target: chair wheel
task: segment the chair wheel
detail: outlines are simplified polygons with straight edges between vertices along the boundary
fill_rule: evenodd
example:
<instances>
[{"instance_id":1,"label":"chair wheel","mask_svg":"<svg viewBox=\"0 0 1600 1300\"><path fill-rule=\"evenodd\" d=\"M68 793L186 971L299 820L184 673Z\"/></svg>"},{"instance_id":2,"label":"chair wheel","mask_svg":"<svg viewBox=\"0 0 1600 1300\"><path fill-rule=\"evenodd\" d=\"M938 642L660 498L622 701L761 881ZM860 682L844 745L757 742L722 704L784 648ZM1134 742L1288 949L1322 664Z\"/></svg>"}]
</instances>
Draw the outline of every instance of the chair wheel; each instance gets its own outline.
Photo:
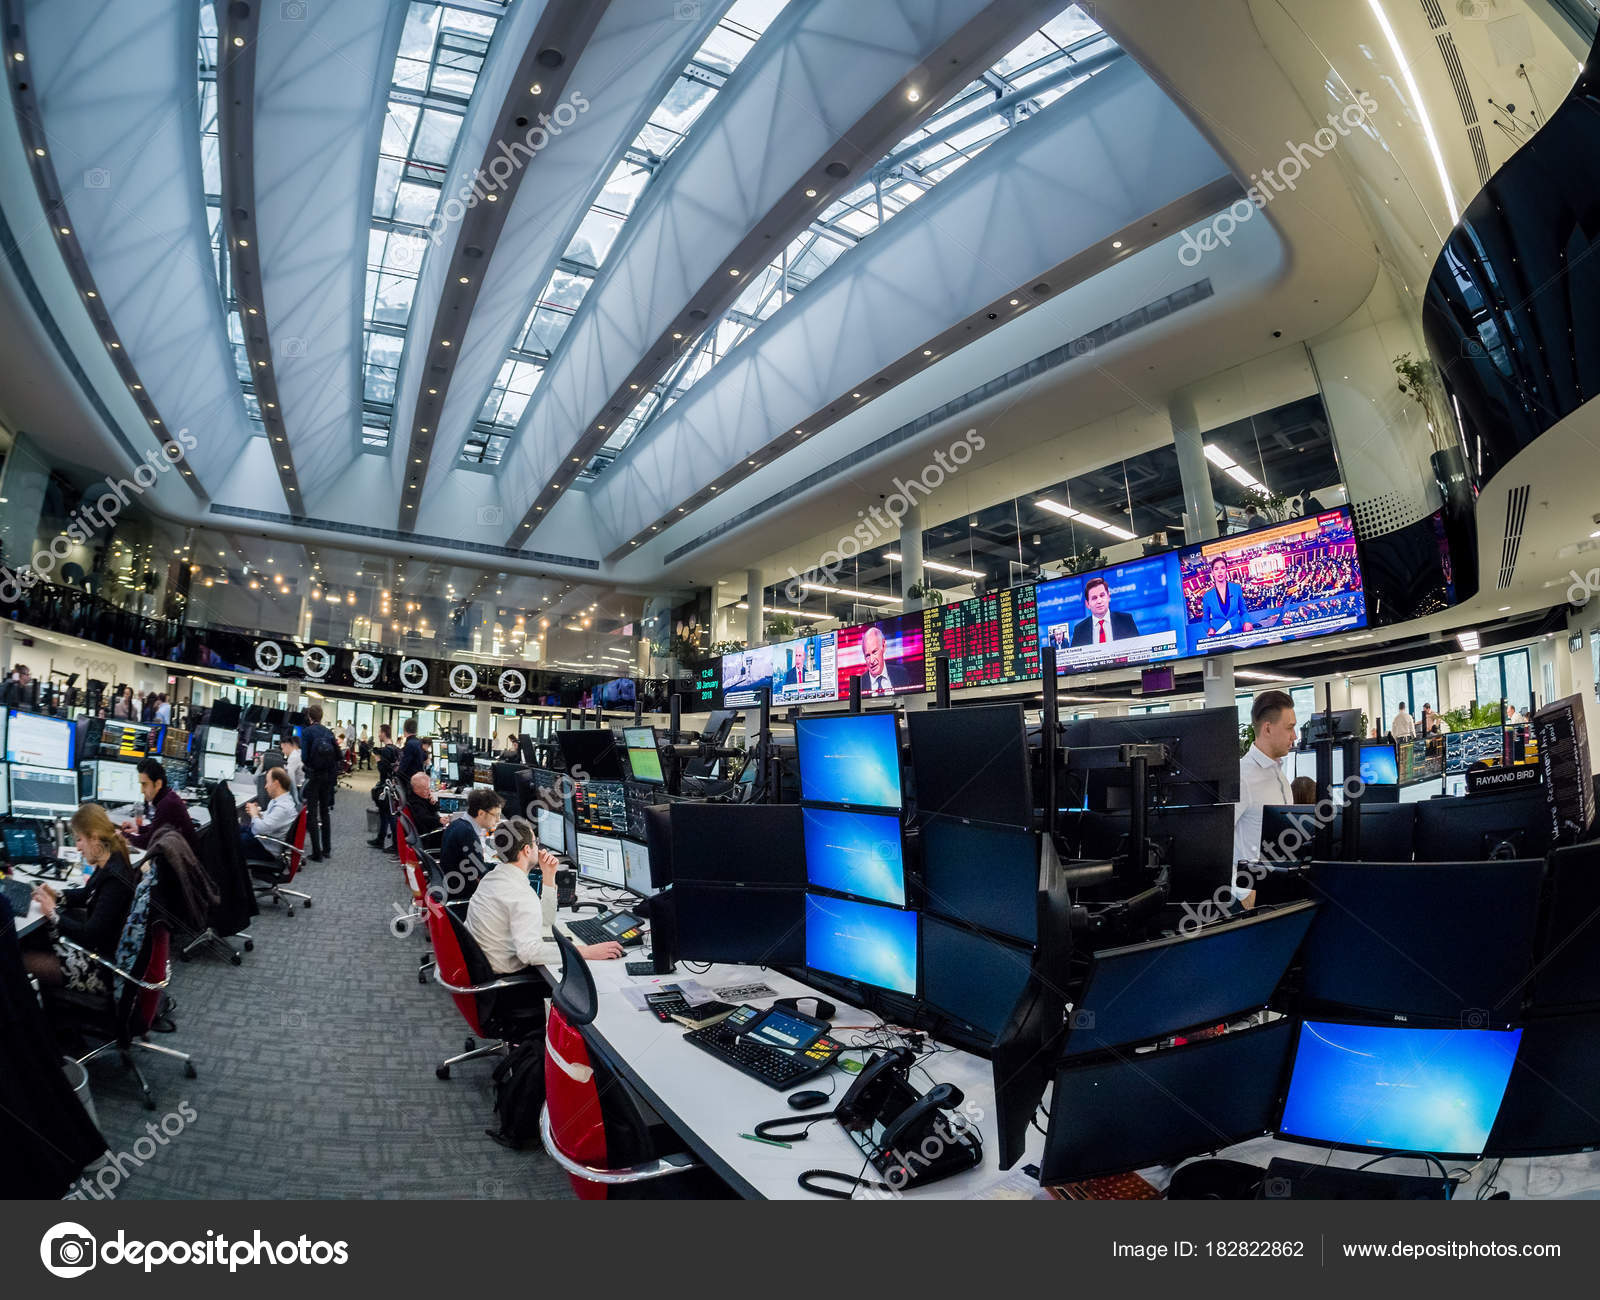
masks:
<instances>
[{"instance_id":1,"label":"chair wheel","mask_svg":"<svg viewBox=\"0 0 1600 1300\"><path fill-rule=\"evenodd\" d=\"M192 1079L197 1078L197 1071L191 1062L185 1062L184 1073L186 1078Z\"/></svg>"},{"instance_id":2,"label":"chair wheel","mask_svg":"<svg viewBox=\"0 0 1600 1300\"><path fill-rule=\"evenodd\" d=\"M463 1050L469 1052L474 1050L476 1046L475 1040L472 1036L468 1036L465 1040Z\"/></svg>"},{"instance_id":3,"label":"chair wheel","mask_svg":"<svg viewBox=\"0 0 1600 1300\"><path fill-rule=\"evenodd\" d=\"M436 1068L436 1077L441 1080L448 1080L450 1077L450 1066L446 1064Z\"/></svg>"},{"instance_id":4,"label":"chair wheel","mask_svg":"<svg viewBox=\"0 0 1600 1300\"><path fill-rule=\"evenodd\" d=\"M311 909L312 904L312 900L308 899L303 902L302 906L307 910Z\"/></svg>"},{"instance_id":5,"label":"chair wheel","mask_svg":"<svg viewBox=\"0 0 1600 1300\"><path fill-rule=\"evenodd\" d=\"M154 1099L147 1094L144 1100L145 1109L152 1111L157 1109Z\"/></svg>"},{"instance_id":6,"label":"chair wheel","mask_svg":"<svg viewBox=\"0 0 1600 1300\"><path fill-rule=\"evenodd\" d=\"M234 966L242 966L242 956L238 953L233 953L230 958L231 962Z\"/></svg>"},{"instance_id":7,"label":"chair wheel","mask_svg":"<svg viewBox=\"0 0 1600 1300\"><path fill-rule=\"evenodd\" d=\"M295 908L292 904L287 907L286 915L292 917L295 913Z\"/></svg>"},{"instance_id":8,"label":"chair wheel","mask_svg":"<svg viewBox=\"0 0 1600 1300\"><path fill-rule=\"evenodd\" d=\"M424 985L427 983L426 968L418 970L418 983Z\"/></svg>"},{"instance_id":9,"label":"chair wheel","mask_svg":"<svg viewBox=\"0 0 1600 1300\"><path fill-rule=\"evenodd\" d=\"M248 952L254 950L254 946L253 939L246 939L244 942L244 950Z\"/></svg>"}]
</instances>

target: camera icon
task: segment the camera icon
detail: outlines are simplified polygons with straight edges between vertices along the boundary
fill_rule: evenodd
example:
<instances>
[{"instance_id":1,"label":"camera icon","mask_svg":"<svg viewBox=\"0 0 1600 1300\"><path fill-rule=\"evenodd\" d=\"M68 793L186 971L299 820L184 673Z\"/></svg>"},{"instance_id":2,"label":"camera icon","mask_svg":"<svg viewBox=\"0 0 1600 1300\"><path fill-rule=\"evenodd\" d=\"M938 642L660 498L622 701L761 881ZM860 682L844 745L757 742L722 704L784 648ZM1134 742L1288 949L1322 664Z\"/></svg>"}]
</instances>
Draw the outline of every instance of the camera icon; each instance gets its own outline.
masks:
<instances>
[{"instance_id":1,"label":"camera icon","mask_svg":"<svg viewBox=\"0 0 1600 1300\"><path fill-rule=\"evenodd\" d=\"M479 526L498 526L504 522L504 511L502 507L496 505L478 506L476 513L476 520Z\"/></svg>"},{"instance_id":2,"label":"camera icon","mask_svg":"<svg viewBox=\"0 0 1600 1300\"><path fill-rule=\"evenodd\" d=\"M290 336L281 340L280 347L280 355L285 358L296 358L305 357L307 350L307 343L303 337Z\"/></svg>"},{"instance_id":3,"label":"camera icon","mask_svg":"<svg viewBox=\"0 0 1600 1300\"><path fill-rule=\"evenodd\" d=\"M503 1199L505 1194L505 1187L503 1179L493 1178L480 1178L477 1185L477 1196L481 1199Z\"/></svg>"},{"instance_id":4,"label":"camera icon","mask_svg":"<svg viewBox=\"0 0 1600 1300\"><path fill-rule=\"evenodd\" d=\"M306 0L283 0L280 6L280 18L285 21L301 21L307 17L307 5Z\"/></svg>"},{"instance_id":5,"label":"camera icon","mask_svg":"<svg viewBox=\"0 0 1600 1300\"><path fill-rule=\"evenodd\" d=\"M1070 1027L1074 1030L1092 1030L1095 1026L1095 1013L1088 1009L1074 1009L1070 1018Z\"/></svg>"},{"instance_id":6,"label":"camera icon","mask_svg":"<svg viewBox=\"0 0 1600 1300\"><path fill-rule=\"evenodd\" d=\"M1465 1009L1461 1016L1461 1027L1465 1029L1481 1030L1489 1026L1491 1017L1488 1011L1481 1009Z\"/></svg>"},{"instance_id":7,"label":"camera icon","mask_svg":"<svg viewBox=\"0 0 1600 1300\"><path fill-rule=\"evenodd\" d=\"M40 1256L44 1267L54 1276L66 1278L78 1277L94 1268L97 1262L97 1241L81 1224L65 1222L52 1226L41 1239Z\"/></svg>"},{"instance_id":8,"label":"camera icon","mask_svg":"<svg viewBox=\"0 0 1600 1300\"><path fill-rule=\"evenodd\" d=\"M1464 358L1478 360L1487 357L1487 349L1481 341L1475 338L1463 338L1460 345L1460 355Z\"/></svg>"},{"instance_id":9,"label":"camera icon","mask_svg":"<svg viewBox=\"0 0 1600 1300\"><path fill-rule=\"evenodd\" d=\"M1293 1193L1289 1179L1278 1177L1272 1177L1263 1181L1263 1195L1265 1199L1289 1199Z\"/></svg>"},{"instance_id":10,"label":"camera icon","mask_svg":"<svg viewBox=\"0 0 1600 1300\"><path fill-rule=\"evenodd\" d=\"M396 915L389 921L389 929L391 934L398 939L405 939L411 934L414 927L414 920L410 914L401 910L399 904L394 904Z\"/></svg>"},{"instance_id":11,"label":"camera icon","mask_svg":"<svg viewBox=\"0 0 1600 1300\"><path fill-rule=\"evenodd\" d=\"M283 1028L303 1028L305 1024L305 1013L301 1010L287 1010L282 1013Z\"/></svg>"},{"instance_id":12,"label":"camera icon","mask_svg":"<svg viewBox=\"0 0 1600 1300\"><path fill-rule=\"evenodd\" d=\"M701 14L701 6L698 0L677 0L674 6L674 20L679 21L697 21Z\"/></svg>"},{"instance_id":13,"label":"camera icon","mask_svg":"<svg viewBox=\"0 0 1600 1300\"><path fill-rule=\"evenodd\" d=\"M85 170L83 174L83 185L86 190L106 190L110 188L111 182L111 174L108 169L100 167L93 167Z\"/></svg>"}]
</instances>

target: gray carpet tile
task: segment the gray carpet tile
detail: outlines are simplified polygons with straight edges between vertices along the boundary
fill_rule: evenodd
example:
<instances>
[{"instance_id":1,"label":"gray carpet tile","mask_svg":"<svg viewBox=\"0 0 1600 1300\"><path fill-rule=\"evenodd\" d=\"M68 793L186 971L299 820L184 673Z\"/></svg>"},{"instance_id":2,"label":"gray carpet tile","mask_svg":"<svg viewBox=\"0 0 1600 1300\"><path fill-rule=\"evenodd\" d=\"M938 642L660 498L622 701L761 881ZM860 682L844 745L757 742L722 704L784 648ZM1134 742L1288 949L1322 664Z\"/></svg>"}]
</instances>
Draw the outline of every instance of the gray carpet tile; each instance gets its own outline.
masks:
<instances>
[{"instance_id":1,"label":"gray carpet tile","mask_svg":"<svg viewBox=\"0 0 1600 1300\"><path fill-rule=\"evenodd\" d=\"M360 773L335 798L332 858L304 869L293 886L313 896L311 909L265 907L251 928L255 946L240 967L198 951L192 961L175 963L171 988L177 1033L151 1035L151 1041L193 1054L198 1078L185 1079L180 1062L139 1052L138 1061L155 1094L157 1110L147 1112L136 1084L113 1054L90 1063L91 1091L111 1150L130 1154L111 1193L118 1198L572 1198L569 1180L541 1151L509 1152L484 1135L493 1121L492 1058L456 1066L451 1081L436 1080L434 1067L463 1048L467 1028L448 995L433 982L420 986L415 971L427 944L420 926L404 939L390 933L395 904L410 901L396 858L366 844L371 773ZM165 1115L178 1132L139 1166L132 1144Z\"/></svg>"}]
</instances>

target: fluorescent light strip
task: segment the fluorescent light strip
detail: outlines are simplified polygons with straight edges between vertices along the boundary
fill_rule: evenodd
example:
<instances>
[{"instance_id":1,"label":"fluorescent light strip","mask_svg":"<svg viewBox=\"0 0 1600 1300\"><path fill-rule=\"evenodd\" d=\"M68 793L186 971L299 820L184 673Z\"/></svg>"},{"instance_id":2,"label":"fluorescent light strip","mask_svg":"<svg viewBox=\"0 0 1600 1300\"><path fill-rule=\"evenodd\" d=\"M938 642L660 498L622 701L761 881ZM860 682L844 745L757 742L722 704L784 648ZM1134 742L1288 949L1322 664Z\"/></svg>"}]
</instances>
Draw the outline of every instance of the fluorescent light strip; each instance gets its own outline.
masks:
<instances>
[{"instance_id":1,"label":"fluorescent light strip","mask_svg":"<svg viewBox=\"0 0 1600 1300\"><path fill-rule=\"evenodd\" d=\"M933 560L923 559L922 568L975 579L984 576L980 572ZM893 562L903 563L903 556L897 552L885 552L885 558Z\"/></svg>"},{"instance_id":2,"label":"fluorescent light strip","mask_svg":"<svg viewBox=\"0 0 1600 1300\"><path fill-rule=\"evenodd\" d=\"M1204 454L1207 460L1221 468L1228 469L1237 462L1218 446L1208 444L1204 448Z\"/></svg>"},{"instance_id":3,"label":"fluorescent light strip","mask_svg":"<svg viewBox=\"0 0 1600 1300\"><path fill-rule=\"evenodd\" d=\"M832 617L820 613L798 609L762 606L763 613L810 618L814 619ZM734 608L741 610L748 610L749 606L747 601L739 601Z\"/></svg>"},{"instance_id":4,"label":"fluorescent light strip","mask_svg":"<svg viewBox=\"0 0 1600 1300\"><path fill-rule=\"evenodd\" d=\"M1056 514L1064 518L1071 519L1077 517L1078 511L1049 499L1036 499L1035 504L1040 508Z\"/></svg>"},{"instance_id":5,"label":"fluorescent light strip","mask_svg":"<svg viewBox=\"0 0 1600 1300\"><path fill-rule=\"evenodd\" d=\"M1449 176L1419 88L1396 35L1379 0L1369 0L1369 4L1384 34L1394 58L1404 79L1425 135L1439 179L1453 227L1460 220Z\"/></svg>"},{"instance_id":6,"label":"fluorescent light strip","mask_svg":"<svg viewBox=\"0 0 1600 1300\"><path fill-rule=\"evenodd\" d=\"M1297 679L1290 677L1253 670L1235 669L1235 677L1238 679L1261 682L1290 682Z\"/></svg>"},{"instance_id":7,"label":"fluorescent light strip","mask_svg":"<svg viewBox=\"0 0 1600 1300\"><path fill-rule=\"evenodd\" d=\"M803 590L817 591L828 594L895 604L903 603L900 599L873 592L833 587L822 584L808 583L799 584Z\"/></svg>"},{"instance_id":8,"label":"fluorescent light strip","mask_svg":"<svg viewBox=\"0 0 1600 1300\"><path fill-rule=\"evenodd\" d=\"M1233 465L1226 470L1227 475L1243 486L1253 488L1261 486L1258 480L1242 467L1238 465Z\"/></svg>"}]
</instances>

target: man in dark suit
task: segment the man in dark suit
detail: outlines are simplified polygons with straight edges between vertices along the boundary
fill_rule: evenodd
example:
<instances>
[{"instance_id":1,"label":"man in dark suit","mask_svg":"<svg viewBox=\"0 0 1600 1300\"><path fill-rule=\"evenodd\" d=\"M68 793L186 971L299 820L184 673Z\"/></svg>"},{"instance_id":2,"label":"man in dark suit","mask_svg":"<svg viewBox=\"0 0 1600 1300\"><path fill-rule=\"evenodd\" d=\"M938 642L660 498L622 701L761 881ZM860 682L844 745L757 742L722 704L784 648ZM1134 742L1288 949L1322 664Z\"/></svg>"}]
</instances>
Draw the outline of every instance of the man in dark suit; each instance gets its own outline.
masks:
<instances>
[{"instance_id":1,"label":"man in dark suit","mask_svg":"<svg viewBox=\"0 0 1600 1300\"><path fill-rule=\"evenodd\" d=\"M1211 561L1210 571L1212 586L1205 593L1202 612L1207 636L1253 630L1253 625L1246 621L1241 584L1227 580L1227 560L1220 556Z\"/></svg>"},{"instance_id":2,"label":"man in dark suit","mask_svg":"<svg viewBox=\"0 0 1600 1300\"><path fill-rule=\"evenodd\" d=\"M1078 647L1130 639L1140 635L1136 623L1131 615L1110 611L1110 596L1108 582L1099 576L1089 579L1084 588L1084 599L1088 614L1075 625L1072 635L1072 647Z\"/></svg>"},{"instance_id":3,"label":"man in dark suit","mask_svg":"<svg viewBox=\"0 0 1600 1300\"><path fill-rule=\"evenodd\" d=\"M416 734L417 726L415 717L406 719L403 725L403 742L395 775L403 791L409 789L410 779L415 773L423 770L426 766L426 758Z\"/></svg>"},{"instance_id":4,"label":"man in dark suit","mask_svg":"<svg viewBox=\"0 0 1600 1300\"><path fill-rule=\"evenodd\" d=\"M308 818L308 837L312 846L308 861L318 862L331 855L330 815L341 759L337 741L330 730L322 724L323 711L319 704L312 704L306 711L307 725L303 727L301 736L304 767L306 774L303 796Z\"/></svg>"},{"instance_id":5,"label":"man in dark suit","mask_svg":"<svg viewBox=\"0 0 1600 1300\"><path fill-rule=\"evenodd\" d=\"M495 791L475 786L468 795L465 816L453 817L444 828L438 859L442 887L448 892L448 902L470 898L482 877L496 861L488 842L499 822L503 799Z\"/></svg>"},{"instance_id":6,"label":"man in dark suit","mask_svg":"<svg viewBox=\"0 0 1600 1300\"><path fill-rule=\"evenodd\" d=\"M914 685L905 665L887 660L887 643L885 634L877 624L866 627L861 643L865 669L862 686L862 695L887 695Z\"/></svg>"}]
</instances>

